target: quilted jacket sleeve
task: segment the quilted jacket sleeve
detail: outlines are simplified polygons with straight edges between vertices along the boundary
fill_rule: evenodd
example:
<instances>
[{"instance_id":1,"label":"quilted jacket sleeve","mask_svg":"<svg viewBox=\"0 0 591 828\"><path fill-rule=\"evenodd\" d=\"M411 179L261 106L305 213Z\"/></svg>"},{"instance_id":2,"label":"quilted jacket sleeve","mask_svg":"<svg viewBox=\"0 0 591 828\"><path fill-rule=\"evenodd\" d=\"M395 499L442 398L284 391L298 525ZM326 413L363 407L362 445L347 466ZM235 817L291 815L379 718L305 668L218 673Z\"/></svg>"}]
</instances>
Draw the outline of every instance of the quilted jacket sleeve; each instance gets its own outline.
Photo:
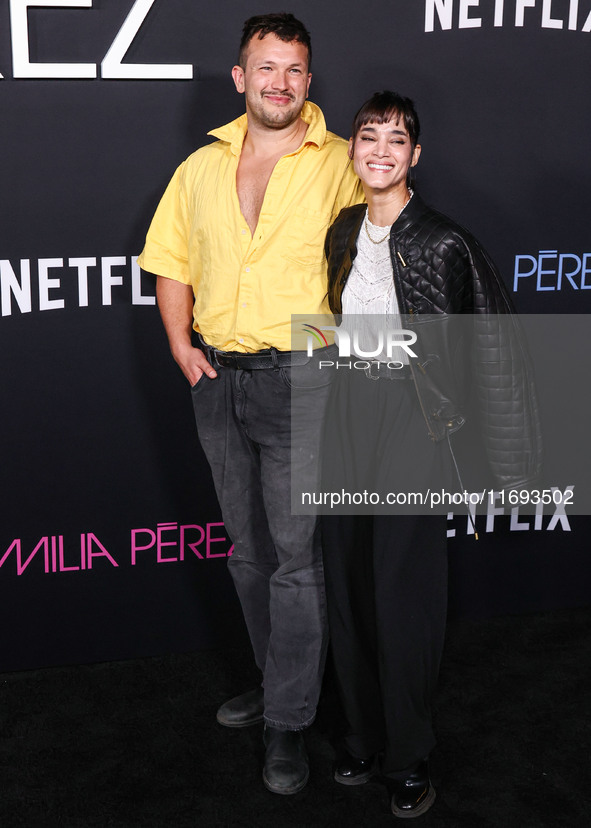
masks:
<instances>
[{"instance_id":1,"label":"quilted jacket sleeve","mask_svg":"<svg viewBox=\"0 0 591 828\"><path fill-rule=\"evenodd\" d=\"M472 276L473 294L473 351L472 355L473 384L488 463L497 487L504 488L518 487L534 481L541 471L541 453L542 445L539 413L532 364L523 332L499 273L489 256L475 240L470 237L463 241Z\"/></svg>"}]
</instances>

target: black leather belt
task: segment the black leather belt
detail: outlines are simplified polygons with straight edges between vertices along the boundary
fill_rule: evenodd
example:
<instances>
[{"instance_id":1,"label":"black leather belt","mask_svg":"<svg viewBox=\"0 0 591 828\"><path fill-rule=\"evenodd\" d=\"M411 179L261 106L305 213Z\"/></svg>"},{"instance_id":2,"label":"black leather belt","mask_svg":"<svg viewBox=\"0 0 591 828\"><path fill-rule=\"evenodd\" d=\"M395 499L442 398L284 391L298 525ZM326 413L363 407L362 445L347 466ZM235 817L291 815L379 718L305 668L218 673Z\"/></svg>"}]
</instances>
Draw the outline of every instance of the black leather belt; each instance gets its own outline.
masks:
<instances>
[{"instance_id":1,"label":"black leather belt","mask_svg":"<svg viewBox=\"0 0 591 828\"><path fill-rule=\"evenodd\" d=\"M217 366L248 370L273 369L306 364L310 359L306 351L279 351L273 348L254 353L226 352L207 346L210 357Z\"/></svg>"}]
</instances>

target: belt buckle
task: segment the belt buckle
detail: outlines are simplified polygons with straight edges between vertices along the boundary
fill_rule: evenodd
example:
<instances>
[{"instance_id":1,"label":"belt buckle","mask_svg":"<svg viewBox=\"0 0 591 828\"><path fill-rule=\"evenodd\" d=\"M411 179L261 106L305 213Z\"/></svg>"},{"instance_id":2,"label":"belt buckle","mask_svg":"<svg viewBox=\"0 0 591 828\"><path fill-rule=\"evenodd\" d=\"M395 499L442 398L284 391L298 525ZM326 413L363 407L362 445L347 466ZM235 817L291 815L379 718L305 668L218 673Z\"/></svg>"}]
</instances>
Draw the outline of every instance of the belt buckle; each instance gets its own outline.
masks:
<instances>
[{"instance_id":1,"label":"belt buckle","mask_svg":"<svg viewBox=\"0 0 591 828\"><path fill-rule=\"evenodd\" d=\"M215 367L225 367L218 357L218 354L222 355L217 349L211 346L207 346L207 353L208 361Z\"/></svg>"},{"instance_id":2,"label":"belt buckle","mask_svg":"<svg viewBox=\"0 0 591 828\"><path fill-rule=\"evenodd\" d=\"M380 361L374 360L369 363L368 367L364 369L366 376L370 379L376 381L380 378L379 372L380 368ZM377 371L377 375L372 374L372 367L376 365Z\"/></svg>"}]
</instances>

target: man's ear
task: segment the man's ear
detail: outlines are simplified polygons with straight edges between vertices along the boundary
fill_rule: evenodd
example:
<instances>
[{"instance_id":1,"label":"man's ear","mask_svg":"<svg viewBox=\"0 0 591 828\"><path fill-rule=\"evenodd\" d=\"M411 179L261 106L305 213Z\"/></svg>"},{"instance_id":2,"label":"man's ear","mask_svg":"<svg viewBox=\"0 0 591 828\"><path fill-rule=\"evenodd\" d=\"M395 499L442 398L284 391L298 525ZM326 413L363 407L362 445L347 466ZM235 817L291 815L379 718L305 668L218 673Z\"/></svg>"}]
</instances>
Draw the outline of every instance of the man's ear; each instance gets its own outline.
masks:
<instances>
[{"instance_id":1,"label":"man's ear","mask_svg":"<svg viewBox=\"0 0 591 828\"><path fill-rule=\"evenodd\" d=\"M239 93L244 93L245 89L244 78L244 71L241 66L235 65L231 71L232 77L236 88Z\"/></svg>"}]
</instances>

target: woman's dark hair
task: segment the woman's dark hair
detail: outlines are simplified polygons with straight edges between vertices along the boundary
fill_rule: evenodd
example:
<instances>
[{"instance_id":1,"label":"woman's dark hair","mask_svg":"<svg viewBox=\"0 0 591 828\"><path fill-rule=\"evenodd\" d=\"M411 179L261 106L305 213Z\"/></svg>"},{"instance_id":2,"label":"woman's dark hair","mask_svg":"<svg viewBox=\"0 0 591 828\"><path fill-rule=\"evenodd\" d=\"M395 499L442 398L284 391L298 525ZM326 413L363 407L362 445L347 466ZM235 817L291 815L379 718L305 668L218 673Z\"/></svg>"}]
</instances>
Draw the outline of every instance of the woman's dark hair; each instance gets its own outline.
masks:
<instances>
[{"instance_id":1,"label":"woman's dark hair","mask_svg":"<svg viewBox=\"0 0 591 828\"><path fill-rule=\"evenodd\" d=\"M402 118L413 148L417 145L420 132L420 122L412 100L389 90L377 92L364 103L354 117L351 134L354 141L360 128L369 123L376 123L381 124L386 123L394 118Z\"/></svg>"},{"instance_id":2,"label":"woman's dark hair","mask_svg":"<svg viewBox=\"0 0 591 828\"><path fill-rule=\"evenodd\" d=\"M308 71L311 65L312 51L310 36L304 25L291 14L285 12L254 16L248 19L244 24L239 50L239 56L238 63L244 70L246 61L246 50L251 40L257 35L260 40L269 34L273 34L282 41L290 43L299 42L307 48L308 54Z\"/></svg>"}]
</instances>

